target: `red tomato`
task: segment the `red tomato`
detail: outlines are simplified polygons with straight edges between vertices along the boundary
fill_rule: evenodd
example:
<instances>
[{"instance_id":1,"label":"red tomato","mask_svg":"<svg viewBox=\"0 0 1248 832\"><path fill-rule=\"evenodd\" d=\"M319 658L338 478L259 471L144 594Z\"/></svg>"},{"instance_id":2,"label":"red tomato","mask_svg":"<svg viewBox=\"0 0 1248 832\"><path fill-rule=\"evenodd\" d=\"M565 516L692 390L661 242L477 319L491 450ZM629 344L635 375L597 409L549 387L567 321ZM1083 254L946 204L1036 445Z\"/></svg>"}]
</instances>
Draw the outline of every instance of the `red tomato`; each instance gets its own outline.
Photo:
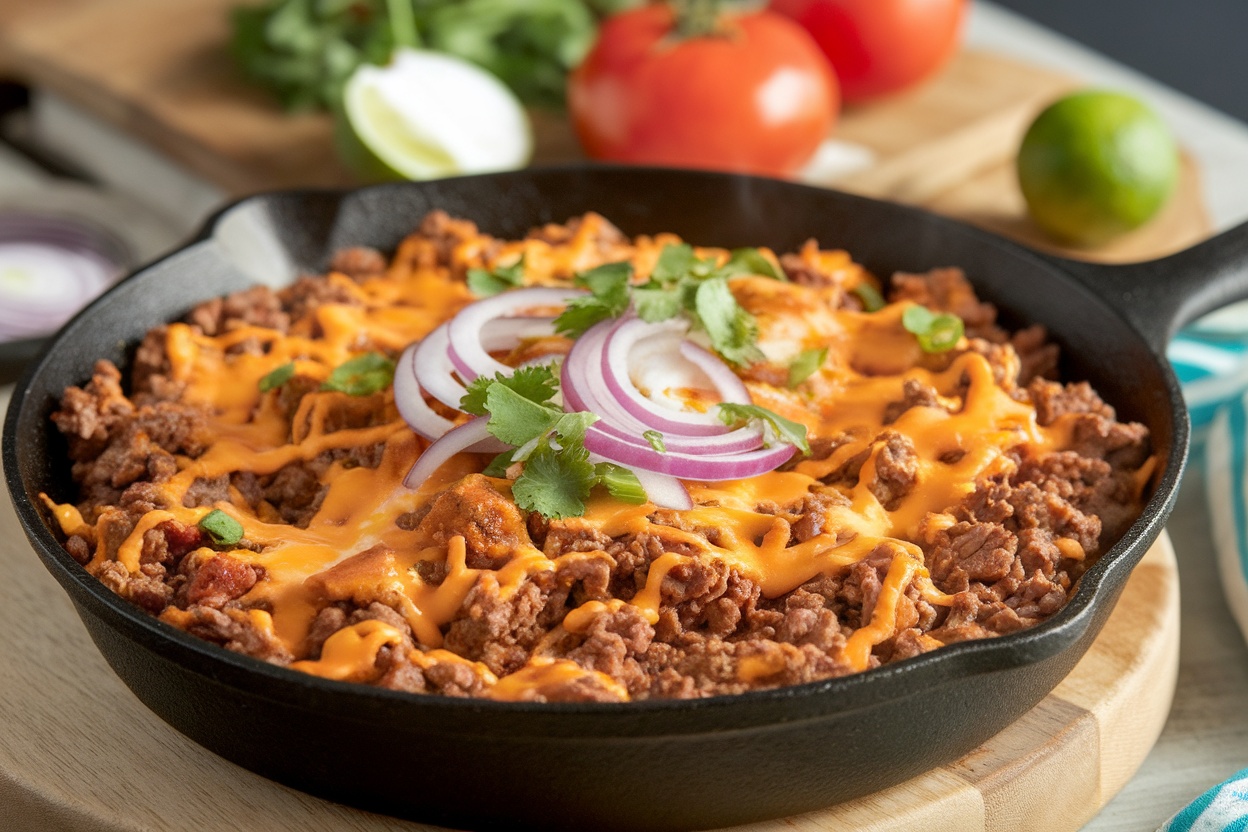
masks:
<instances>
[{"instance_id":1,"label":"red tomato","mask_svg":"<svg viewBox=\"0 0 1248 832\"><path fill-rule=\"evenodd\" d=\"M569 107L582 147L593 158L626 162L721 169L779 175L792 173L806 163L834 125L838 104L835 78L812 38L792 21L766 10L736 17L722 17L715 34L680 38L674 31L673 11L664 4L643 6L606 19L594 47L569 79Z\"/></svg>"},{"instance_id":2,"label":"red tomato","mask_svg":"<svg viewBox=\"0 0 1248 832\"><path fill-rule=\"evenodd\" d=\"M835 69L844 99L851 102L864 101L904 89L933 74L956 50L969 0L772 0L771 8L796 20L812 34Z\"/></svg>"}]
</instances>

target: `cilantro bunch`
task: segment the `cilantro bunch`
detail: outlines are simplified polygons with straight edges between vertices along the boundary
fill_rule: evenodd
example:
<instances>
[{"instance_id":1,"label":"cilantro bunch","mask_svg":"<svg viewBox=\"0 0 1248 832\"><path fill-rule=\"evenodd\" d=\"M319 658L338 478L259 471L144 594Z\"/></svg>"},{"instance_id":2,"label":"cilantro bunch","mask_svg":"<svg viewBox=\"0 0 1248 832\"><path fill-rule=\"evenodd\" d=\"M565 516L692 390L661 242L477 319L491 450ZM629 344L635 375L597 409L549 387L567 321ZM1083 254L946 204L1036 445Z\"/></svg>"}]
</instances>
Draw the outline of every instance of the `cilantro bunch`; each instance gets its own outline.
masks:
<instances>
[{"instance_id":1,"label":"cilantro bunch","mask_svg":"<svg viewBox=\"0 0 1248 832\"><path fill-rule=\"evenodd\" d=\"M238 6L232 12L232 54L245 76L273 92L288 111L337 107L347 78L362 63L385 64L396 46L424 47L461 57L497 75L526 104L562 106L566 75L581 60L596 36L596 18L631 0L270 0L259 5Z\"/></svg>"}]
</instances>

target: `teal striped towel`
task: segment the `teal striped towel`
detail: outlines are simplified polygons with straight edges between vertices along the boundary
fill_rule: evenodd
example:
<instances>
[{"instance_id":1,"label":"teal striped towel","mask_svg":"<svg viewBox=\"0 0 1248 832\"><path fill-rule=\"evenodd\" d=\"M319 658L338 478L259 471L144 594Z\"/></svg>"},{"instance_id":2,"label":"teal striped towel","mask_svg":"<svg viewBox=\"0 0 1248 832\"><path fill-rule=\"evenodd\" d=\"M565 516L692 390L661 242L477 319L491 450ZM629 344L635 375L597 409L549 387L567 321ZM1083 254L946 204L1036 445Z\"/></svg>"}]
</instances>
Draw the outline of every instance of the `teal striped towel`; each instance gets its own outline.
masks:
<instances>
[{"instance_id":1,"label":"teal striped towel","mask_svg":"<svg viewBox=\"0 0 1248 832\"><path fill-rule=\"evenodd\" d=\"M1237 773L1229 779L1207 791L1169 820L1157 832L1246 832L1248 828L1248 768Z\"/></svg>"},{"instance_id":2,"label":"teal striped towel","mask_svg":"<svg viewBox=\"0 0 1248 832\"><path fill-rule=\"evenodd\" d=\"M1215 550L1227 603L1244 636L1248 639L1248 498L1245 481L1248 476L1248 306L1239 303L1205 319L1181 333L1170 346L1167 354L1182 384L1193 427L1193 469L1203 462ZM1164 825L1158 832L1248 832L1248 769L1243 770L1198 797Z\"/></svg>"}]
</instances>

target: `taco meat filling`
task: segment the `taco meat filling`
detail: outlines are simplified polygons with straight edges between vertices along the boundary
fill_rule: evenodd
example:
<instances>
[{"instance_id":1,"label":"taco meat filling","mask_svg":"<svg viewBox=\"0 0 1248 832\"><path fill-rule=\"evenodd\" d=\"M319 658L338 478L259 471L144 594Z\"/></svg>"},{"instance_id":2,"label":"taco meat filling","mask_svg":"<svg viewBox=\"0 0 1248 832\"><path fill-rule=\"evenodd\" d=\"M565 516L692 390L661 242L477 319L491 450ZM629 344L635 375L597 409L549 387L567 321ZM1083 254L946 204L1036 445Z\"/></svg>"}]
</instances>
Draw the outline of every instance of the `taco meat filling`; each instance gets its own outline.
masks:
<instances>
[{"instance_id":1,"label":"taco meat filling","mask_svg":"<svg viewBox=\"0 0 1248 832\"><path fill-rule=\"evenodd\" d=\"M102 360L88 383L66 390L53 420L67 439L78 493L75 503L47 502L71 555L108 588L168 624L234 651L319 676L419 693L534 701L617 701L730 694L851 674L958 642L1010 633L1042 622L1062 607L1082 573L1136 518L1155 465L1145 426L1122 422L1086 383L1056 382L1057 350L1040 326L1007 333L956 267L890 277L884 285L843 252L821 250L813 240L793 254L689 247L669 233L629 239L598 214L536 229L521 240L495 239L468 222L434 211L391 257L367 248L341 250L324 276L305 276L280 291L259 287L200 304L182 320L148 332L126 374ZM487 441L459 449L418 483L403 482L426 450L445 440L413 429L395 395L415 345L482 296L575 284L586 291L575 305L618 325L650 303L674 303L662 336L692 343L649 357L661 363L704 352L729 369L757 408L713 433L757 431L763 444L742 459L785 451L776 470L721 481L652 473L589 449L596 430L557 392L562 364L587 332L562 323L546 332L480 336L492 360L540 378L546 392L515 407L555 424L528 443ZM710 369L682 388L637 365L632 378L661 413L714 415L720 405ZM502 424L504 393L483 373L477 416L423 393L421 427ZM685 456L663 446L677 438L656 429L638 453L663 463ZM456 364L446 378L470 391L469 374ZM559 304L525 313L565 321ZM798 437L776 436L775 426L795 425Z\"/></svg>"}]
</instances>

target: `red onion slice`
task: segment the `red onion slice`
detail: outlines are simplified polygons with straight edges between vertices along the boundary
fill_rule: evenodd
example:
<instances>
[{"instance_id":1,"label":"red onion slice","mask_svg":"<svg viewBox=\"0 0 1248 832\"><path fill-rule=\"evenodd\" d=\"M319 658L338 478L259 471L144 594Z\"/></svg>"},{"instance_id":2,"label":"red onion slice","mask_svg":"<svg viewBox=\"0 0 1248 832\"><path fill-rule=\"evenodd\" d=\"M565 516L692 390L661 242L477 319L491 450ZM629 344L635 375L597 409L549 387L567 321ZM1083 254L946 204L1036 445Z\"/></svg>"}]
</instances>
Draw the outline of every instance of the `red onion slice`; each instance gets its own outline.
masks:
<instances>
[{"instance_id":1,"label":"red onion slice","mask_svg":"<svg viewBox=\"0 0 1248 832\"><path fill-rule=\"evenodd\" d=\"M476 417L470 421L452 429L428 447L417 460L404 479L404 485L408 488L415 489L432 475L452 457L461 452L501 452L508 447L487 432L488 417Z\"/></svg>"},{"instance_id":2,"label":"red onion slice","mask_svg":"<svg viewBox=\"0 0 1248 832\"><path fill-rule=\"evenodd\" d=\"M401 416L414 431L427 439L435 440L453 429L454 424L431 409L425 400L424 393L417 380L414 359L419 344L414 343L406 348L397 362L394 376L393 391L396 406Z\"/></svg>"},{"instance_id":3,"label":"red onion slice","mask_svg":"<svg viewBox=\"0 0 1248 832\"><path fill-rule=\"evenodd\" d=\"M611 394L629 413L654 429L678 434L708 436L726 432L727 428L714 414L675 410L652 401L637 388L630 373L631 355L634 346L644 339L679 336L682 340L687 326L682 323L666 322L656 324L648 323L638 318L631 318L620 322L606 337L601 364L602 375ZM723 401L746 404L751 401L744 385L729 371L736 384L726 382L719 373L716 377L708 377ZM670 347L675 351L679 342L673 341Z\"/></svg>"},{"instance_id":4,"label":"red onion slice","mask_svg":"<svg viewBox=\"0 0 1248 832\"><path fill-rule=\"evenodd\" d=\"M598 428L625 441L648 448L652 447L642 434L657 427L652 423L638 418L623 407L612 394L600 372L603 343L618 322L604 321L594 326L578 339L564 363L561 373L561 385L566 405L572 409L591 412L599 416ZM669 451L684 453L722 454L752 451L762 446L763 430L753 425L729 431L721 424L721 433L710 435L692 433L683 427L678 431L663 431L665 448ZM712 361L722 364L718 358L695 347Z\"/></svg>"},{"instance_id":5,"label":"red onion slice","mask_svg":"<svg viewBox=\"0 0 1248 832\"><path fill-rule=\"evenodd\" d=\"M658 507L679 510L690 510L694 507L690 494L682 482L677 478L653 472L643 469L634 469L634 473L647 495L647 499Z\"/></svg>"},{"instance_id":6,"label":"red onion slice","mask_svg":"<svg viewBox=\"0 0 1248 832\"><path fill-rule=\"evenodd\" d=\"M483 340L483 333L488 322L505 317L536 317L524 315L525 310L554 306L565 306L570 299L586 294L583 290L568 288L533 287L509 291L473 303L463 308L449 323L449 355L451 363L466 384L483 375L491 377L500 372L506 374L513 371L489 355Z\"/></svg>"},{"instance_id":7,"label":"red onion slice","mask_svg":"<svg viewBox=\"0 0 1248 832\"><path fill-rule=\"evenodd\" d=\"M712 455L656 451L648 446L644 447L627 442L591 424L587 430L584 445L590 451L636 471L642 469L689 480L710 481L741 479L756 476L773 470L786 461L796 452L796 447L785 445L738 454Z\"/></svg>"},{"instance_id":8,"label":"red onion slice","mask_svg":"<svg viewBox=\"0 0 1248 832\"><path fill-rule=\"evenodd\" d=\"M448 324L442 324L427 335L417 346L413 359L413 365L417 381L425 392L446 406L458 410L466 391L465 386L455 379L453 366L448 355Z\"/></svg>"}]
</instances>

